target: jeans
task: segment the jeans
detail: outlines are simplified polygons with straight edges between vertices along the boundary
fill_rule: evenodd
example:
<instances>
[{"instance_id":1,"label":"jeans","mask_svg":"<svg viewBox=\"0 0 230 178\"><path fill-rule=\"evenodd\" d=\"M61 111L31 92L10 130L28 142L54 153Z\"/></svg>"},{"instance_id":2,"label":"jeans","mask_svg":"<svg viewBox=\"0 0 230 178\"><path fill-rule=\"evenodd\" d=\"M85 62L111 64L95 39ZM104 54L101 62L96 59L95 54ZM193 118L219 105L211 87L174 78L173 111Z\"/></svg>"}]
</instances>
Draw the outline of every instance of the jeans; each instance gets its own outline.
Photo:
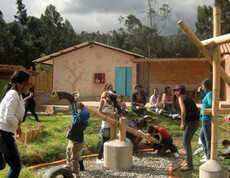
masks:
<instances>
[{"instance_id":1,"label":"jeans","mask_svg":"<svg viewBox=\"0 0 230 178\"><path fill-rule=\"evenodd\" d=\"M146 115L147 115L147 111L146 108L141 109L137 109L137 107L133 105L132 104L131 109L132 111L138 114L138 116L142 117Z\"/></svg>"},{"instance_id":2,"label":"jeans","mask_svg":"<svg viewBox=\"0 0 230 178\"><path fill-rule=\"evenodd\" d=\"M211 120L204 120L206 121L202 121L202 127L200 133L200 135L199 135L204 149L205 153L207 159L210 159L211 142Z\"/></svg>"},{"instance_id":3,"label":"jeans","mask_svg":"<svg viewBox=\"0 0 230 178\"><path fill-rule=\"evenodd\" d=\"M199 122L198 120L196 121L190 121L186 123L184 132L183 137L183 146L186 152L186 163L188 167L193 168L193 158L192 153L191 142L192 138L199 126Z\"/></svg>"},{"instance_id":4,"label":"jeans","mask_svg":"<svg viewBox=\"0 0 230 178\"><path fill-rule=\"evenodd\" d=\"M10 169L8 173L7 178L15 178L19 177L20 172L22 168L22 164L19 152L18 151L15 141L13 137L13 134L11 133L0 130L1 135L2 135L3 142L4 143L0 144L0 161L1 169L4 169L4 166L6 162L10 167Z\"/></svg>"},{"instance_id":5,"label":"jeans","mask_svg":"<svg viewBox=\"0 0 230 178\"><path fill-rule=\"evenodd\" d=\"M167 113L174 114L175 114L175 112L173 104L169 104L165 103L165 109L169 112Z\"/></svg>"}]
</instances>

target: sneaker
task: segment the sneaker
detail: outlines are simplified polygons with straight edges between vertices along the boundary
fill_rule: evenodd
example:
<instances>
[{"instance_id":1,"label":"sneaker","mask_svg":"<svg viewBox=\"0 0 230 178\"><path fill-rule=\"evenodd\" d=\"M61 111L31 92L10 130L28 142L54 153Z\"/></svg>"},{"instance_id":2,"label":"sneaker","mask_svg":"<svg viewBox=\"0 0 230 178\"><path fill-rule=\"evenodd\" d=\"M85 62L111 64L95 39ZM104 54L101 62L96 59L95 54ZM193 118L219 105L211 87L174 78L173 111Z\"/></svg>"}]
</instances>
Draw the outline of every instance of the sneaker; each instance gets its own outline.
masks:
<instances>
[{"instance_id":1,"label":"sneaker","mask_svg":"<svg viewBox=\"0 0 230 178\"><path fill-rule=\"evenodd\" d=\"M179 158L179 154L176 152L174 154L173 152L173 156L176 158Z\"/></svg>"},{"instance_id":2,"label":"sneaker","mask_svg":"<svg viewBox=\"0 0 230 178\"><path fill-rule=\"evenodd\" d=\"M105 161L101 159L97 159L96 163L99 164L103 164L104 162Z\"/></svg>"},{"instance_id":3,"label":"sneaker","mask_svg":"<svg viewBox=\"0 0 230 178\"><path fill-rule=\"evenodd\" d=\"M202 162L203 162L203 163L208 161L207 157L205 156L206 157L199 161Z\"/></svg>"},{"instance_id":4,"label":"sneaker","mask_svg":"<svg viewBox=\"0 0 230 178\"><path fill-rule=\"evenodd\" d=\"M205 154L202 158L202 159L206 158L206 156Z\"/></svg>"}]
</instances>

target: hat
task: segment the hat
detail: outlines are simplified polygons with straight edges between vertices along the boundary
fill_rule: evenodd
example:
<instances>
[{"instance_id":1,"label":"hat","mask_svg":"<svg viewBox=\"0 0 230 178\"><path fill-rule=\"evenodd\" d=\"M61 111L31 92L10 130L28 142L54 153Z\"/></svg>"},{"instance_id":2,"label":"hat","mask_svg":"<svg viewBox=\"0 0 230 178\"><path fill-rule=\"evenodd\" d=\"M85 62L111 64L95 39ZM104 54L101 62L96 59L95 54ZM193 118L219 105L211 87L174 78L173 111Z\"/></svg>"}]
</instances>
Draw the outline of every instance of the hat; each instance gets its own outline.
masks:
<instances>
[{"instance_id":1,"label":"hat","mask_svg":"<svg viewBox=\"0 0 230 178\"><path fill-rule=\"evenodd\" d=\"M87 122L90 117L90 114L87 109L83 108L80 113L79 115L82 121Z\"/></svg>"},{"instance_id":2,"label":"hat","mask_svg":"<svg viewBox=\"0 0 230 178\"><path fill-rule=\"evenodd\" d=\"M179 90L179 89L185 91L186 89L184 85L176 85L177 86L173 89L174 90L172 91Z\"/></svg>"},{"instance_id":3,"label":"hat","mask_svg":"<svg viewBox=\"0 0 230 178\"><path fill-rule=\"evenodd\" d=\"M116 91L109 91L108 94L108 96L111 98L109 99L113 98L117 98L117 94Z\"/></svg>"}]
</instances>

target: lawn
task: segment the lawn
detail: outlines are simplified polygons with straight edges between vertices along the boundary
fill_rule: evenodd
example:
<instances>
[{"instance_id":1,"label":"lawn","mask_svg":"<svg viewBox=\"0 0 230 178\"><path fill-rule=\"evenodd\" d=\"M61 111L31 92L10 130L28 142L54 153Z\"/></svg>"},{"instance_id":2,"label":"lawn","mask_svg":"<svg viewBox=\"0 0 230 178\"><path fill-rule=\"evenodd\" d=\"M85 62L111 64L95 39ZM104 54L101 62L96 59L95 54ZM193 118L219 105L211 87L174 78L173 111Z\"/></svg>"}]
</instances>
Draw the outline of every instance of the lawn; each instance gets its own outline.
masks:
<instances>
[{"instance_id":1,"label":"lawn","mask_svg":"<svg viewBox=\"0 0 230 178\"><path fill-rule=\"evenodd\" d=\"M40 123L37 123L33 117L27 119L25 123L22 124L22 130L25 132L28 126L33 128L37 128L39 124L44 124L44 131L42 137L36 139L36 140L29 144L17 143L18 147L23 163L23 168L20 177L26 177L30 178L34 177L33 173L34 172L26 168L33 165L65 159L65 150L69 140L66 139L66 135L68 124L72 122L71 112L65 113L58 113L54 115L49 115L39 116ZM152 122L150 124L158 125L163 127L167 129L170 133L175 143L179 149L183 149L182 145L182 141L183 131L180 130L180 119L173 120L164 117L153 113L154 112L148 111L152 118ZM93 154L98 152L99 145L101 140L98 134L100 128L101 122L99 119L93 118L89 118L89 125L85 131L85 137L89 144L89 149L83 148L83 155ZM219 116L219 151L225 151L221 144L223 139L230 139L229 126L224 120L224 116ZM201 165L200 161L201 157L196 157L198 158L194 158L194 162L195 170L188 173L183 173L183 174L179 171L174 171L173 174L174 175L182 177L199 177L199 168ZM201 146L198 145L199 129L196 133L192 141L193 151ZM7 166L4 170L0 171L1 177L6 177L9 167ZM220 160L222 163L230 169L230 160ZM138 117L134 114L126 120Z\"/></svg>"}]
</instances>

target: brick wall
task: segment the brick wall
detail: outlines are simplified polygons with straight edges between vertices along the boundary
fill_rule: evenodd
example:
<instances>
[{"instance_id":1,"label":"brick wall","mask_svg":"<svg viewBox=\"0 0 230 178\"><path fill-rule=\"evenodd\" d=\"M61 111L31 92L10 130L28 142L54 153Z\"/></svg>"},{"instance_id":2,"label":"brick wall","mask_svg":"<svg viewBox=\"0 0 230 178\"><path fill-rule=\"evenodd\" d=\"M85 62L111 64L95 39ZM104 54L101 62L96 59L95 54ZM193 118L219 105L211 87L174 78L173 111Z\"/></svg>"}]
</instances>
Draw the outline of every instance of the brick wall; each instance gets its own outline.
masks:
<instances>
[{"instance_id":1,"label":"brick wall","mask_svg":"<svg viewBox=\"0 0 230 178\"><path fill-rule=\"evenodd\" d=\"M226 73L230 76L230 55L229 55L225 57L226 61L225 59L225 69ZM226 89L226 101L230 101L230 87L226 84L225 83Z\"/></svg>"},{"instance_id":2,"label":"brick wall","mask_svg":"<svg viewBox=\"0 0 230 178\"><path fill-rule=\"evenodd\" d=\"M210 76L210 65L206 62L202 61L202 62L193 61L189 62L177 61L179 62L173 61L175 62L155 62L151 63L150 80L150 92L155 87L159 88L160 92L163 92L163 88L167 85L171 86L173 88L177 84L182 84L189 88L193 89L198 87L204 79Z\"/></svg>"}]
</instances>

